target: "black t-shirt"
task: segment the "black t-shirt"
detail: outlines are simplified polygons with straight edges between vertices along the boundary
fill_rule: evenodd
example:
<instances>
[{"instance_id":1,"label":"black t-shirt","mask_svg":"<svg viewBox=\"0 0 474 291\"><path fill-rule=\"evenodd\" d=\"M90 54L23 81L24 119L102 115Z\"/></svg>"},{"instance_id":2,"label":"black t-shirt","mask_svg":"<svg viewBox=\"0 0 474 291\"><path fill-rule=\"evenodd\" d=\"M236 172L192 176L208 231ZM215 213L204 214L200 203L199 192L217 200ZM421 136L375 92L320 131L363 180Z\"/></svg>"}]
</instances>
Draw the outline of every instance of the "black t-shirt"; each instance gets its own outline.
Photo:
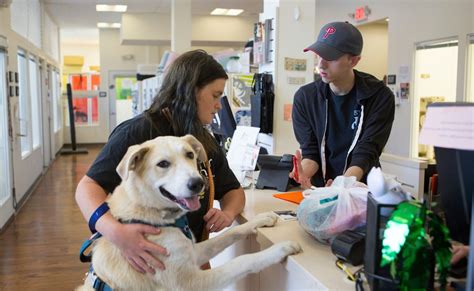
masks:
<instances>
[{"instance_id":1,"label":"black t-shirt","mask_svg":"<svg viewBox=\"0 0 474 291\"><path fill-rule=\"evenodd\" d=\"M356 91L354 86L348 94L340 96L335 95L331 90L331 96L328 97L328 110L326 138L326 144L325 148L326 154L326 179L333 179L338 176L343 174L344 168L346 164L346 157L355 135L360 119L361 109L356 100Z\"/></svg>"},{"instance_id":2,"label":"black t-shirt","mask_svg":"<svg viewBox=\"0 0 474 291\"><path fill-rule=\"evenodd\" d=\"M112 193L117 186L121 183L121 179L116 170L118 165L125 154L129 146L142 143L146 141L160 136L169 135L173 135L171 127L167 121L162 121L158 129L153 127L143 114L126 121L117 126L111 134L107 143L103 148L88 171L86 175L94 180L109 193ZM219 150L216 154L208 157L211 163L211 169L214 175L215 199L220 200L228 191L239 188L240 184L229 167L227 161L223 152ZM200 241L204 225L203 217L207 211L209 197L208 191L201 200L201 209L187 214L190 227L195 236L196 240Z\"/></svg>"}]
</instances>

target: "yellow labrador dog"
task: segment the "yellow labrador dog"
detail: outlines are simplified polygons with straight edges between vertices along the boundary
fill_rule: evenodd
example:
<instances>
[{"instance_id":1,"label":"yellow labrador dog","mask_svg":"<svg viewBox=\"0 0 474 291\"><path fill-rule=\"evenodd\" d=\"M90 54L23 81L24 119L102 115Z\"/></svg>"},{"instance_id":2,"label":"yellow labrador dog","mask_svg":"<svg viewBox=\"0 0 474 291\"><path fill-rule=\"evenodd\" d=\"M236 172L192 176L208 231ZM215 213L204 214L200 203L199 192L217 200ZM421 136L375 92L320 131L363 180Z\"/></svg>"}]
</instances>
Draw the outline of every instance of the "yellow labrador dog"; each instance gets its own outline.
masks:
<instances>
[{"instance_id":1,"label":"yellow labrador dog","mask_svg":"<svg viewBox=\"0 0 474 291\"><path fill-rule=\"evenodd\" d=\"M204 242L196 243L187 237L179 227L162 227L160 235L149 235L147 239L167 248L169 255L157 257L165 264L166 270L157 270L155 274L142 274L134 270L115 245L103 238L96 241L93 250L92 264L95 274L89 274L84 285L78 290L94 290L92 286L97 277L114 290L214 290L222 288L250 273L254 273L283 260L289 255L302 251L297 243L289 241L279 243L260 252L240 256L221 266L210 270L200 270L201 266L234 242L256 232L257 227L275 226L278 217L267 212L244 224L231 228L222 234ZM155 225L172 225L189 211L199 209L200 205L198 194L203 190L205 184L198 168L198 160L206 162L207 158L201 143L191 135L180 137L161 137L130 147L117 169L123 182L118 186L108 200L111 213L116 218L122 221L140 221Z\"/></svg>"}]
</instances>

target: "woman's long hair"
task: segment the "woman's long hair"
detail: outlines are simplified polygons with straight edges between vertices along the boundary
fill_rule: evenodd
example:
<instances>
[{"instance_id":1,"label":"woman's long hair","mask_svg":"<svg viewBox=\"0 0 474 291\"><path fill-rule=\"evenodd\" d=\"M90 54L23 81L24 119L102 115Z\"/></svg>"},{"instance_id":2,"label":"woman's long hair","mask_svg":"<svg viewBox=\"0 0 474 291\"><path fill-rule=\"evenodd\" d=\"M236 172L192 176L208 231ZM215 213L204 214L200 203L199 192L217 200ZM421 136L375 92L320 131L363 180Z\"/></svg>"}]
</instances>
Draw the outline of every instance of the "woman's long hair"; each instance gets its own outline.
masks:
<instances>
[{"instance_id":1,"label":"woman's long hair","mask_svg":"<svg viewBox=\"0 0 474 291\"><path fill-rule=\"evenodd\" d=\"M203 145L208 153L213 152L217 150L217 144L198 118L198 107L196 97L196 92L217 79L229 79L222 66L211 56L202 50L194 50L185 53L180 56L170 65L162 83L161 89L148 110L145 111L145 116L156 127L160 127L159 122L163 120L163 116L168 118L171 124L175 136L182 136L188 134L194 135ZM163 110L171 112L168 117Z\"/></svg>"}]
</instances>

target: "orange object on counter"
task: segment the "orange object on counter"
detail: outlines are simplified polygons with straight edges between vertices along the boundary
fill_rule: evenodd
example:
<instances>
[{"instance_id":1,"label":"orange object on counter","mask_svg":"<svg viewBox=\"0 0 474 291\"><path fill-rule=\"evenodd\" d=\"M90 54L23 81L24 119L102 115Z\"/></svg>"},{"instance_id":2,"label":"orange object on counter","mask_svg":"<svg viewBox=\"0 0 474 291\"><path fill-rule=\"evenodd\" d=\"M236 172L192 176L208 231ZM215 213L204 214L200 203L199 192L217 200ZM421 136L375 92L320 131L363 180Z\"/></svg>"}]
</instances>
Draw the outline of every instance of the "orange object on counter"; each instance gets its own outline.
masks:
<instances>
[{"instance_id":1,"label":"orange object on counter","mask_svg":"<svg viewBox=\"0 0 474 291\"><path fill-rule=\"evenodd\" d=\"M301 191L296 191L294 192L287 192L283 193L273 194L274 197L287 201L297 204L301 204L300 203L304 198Z\"/></svg>"}]
</instances>

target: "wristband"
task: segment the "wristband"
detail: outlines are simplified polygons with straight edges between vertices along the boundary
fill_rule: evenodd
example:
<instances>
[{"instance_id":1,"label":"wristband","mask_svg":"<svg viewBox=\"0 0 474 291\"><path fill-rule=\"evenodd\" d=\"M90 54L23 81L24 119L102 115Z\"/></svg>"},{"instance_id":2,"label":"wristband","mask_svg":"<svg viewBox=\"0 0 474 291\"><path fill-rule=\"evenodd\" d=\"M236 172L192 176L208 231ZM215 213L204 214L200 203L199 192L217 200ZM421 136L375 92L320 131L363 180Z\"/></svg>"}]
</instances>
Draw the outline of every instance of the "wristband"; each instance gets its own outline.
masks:
<instances>
[{"instance_id":1,"label":"wristband","mask_svg":"<svg viewBox=\"0 0 474 291\"><path fill-rule=\"evenodd\" d=\"M109 209L107 202L103 202L95 211L91 216L89 220L88 225L90 230L93 234L97 232L97 231L95 228L96 223L98 219L106 213Z\"/></svg>"}]
</instances>

